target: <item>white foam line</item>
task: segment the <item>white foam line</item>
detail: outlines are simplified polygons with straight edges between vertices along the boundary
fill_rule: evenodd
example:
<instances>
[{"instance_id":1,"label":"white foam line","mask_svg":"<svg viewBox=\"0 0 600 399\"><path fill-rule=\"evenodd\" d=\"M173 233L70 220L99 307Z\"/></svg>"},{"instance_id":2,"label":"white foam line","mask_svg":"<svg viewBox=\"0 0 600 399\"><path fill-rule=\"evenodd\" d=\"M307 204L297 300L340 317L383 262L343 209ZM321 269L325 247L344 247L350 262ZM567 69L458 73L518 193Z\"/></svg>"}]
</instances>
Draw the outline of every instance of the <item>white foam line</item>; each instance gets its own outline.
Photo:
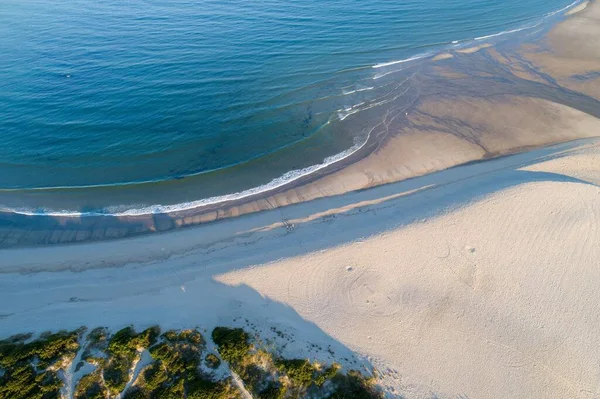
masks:
<instances>
[{"instance_id":1,"label":"white foam line","mask_svg":"<svg viewBox=\"0 0 600 399\"><path fill-rule=\"evenodd\" d=\"M42 212L37 212L26 210L0 207L0 211L10 213L29 216L56 216L69 217L92 216L134 216L183 211L227 201L242 199L254 195L269 191L290 183L342 160L352 155L362 148L368 142L372 129L363 143L355 145L348 150L327 158L320 164L311 166L303 169L290 171L266 184L240 192L221 196L211 197L206 199L173 205L155 205L113 213L60 211ZM507 34L514 33L527 29L532 29L541 25L545 19L565 11L582 2L581 0L577 0L565 7L546 15L538 24L475 38L474 40L478 41ZM114 183L116 184L99 185L33 188L29 190L47 190L102 187L128 185L133 183ZM431 53L427 53L401 60L377 64L371 67L376 69L429 57ZM374 90L373 86L344 93L346 95L361 91ZM358 109L346 115L338 116L339 120L344 120L350 115L363 110ZM369 105L366 110L382 104L388 103L390 101L383 101ZM141 184L161 182L166 180L149 180L133 184ZM372 79L378 79L399 70L377 75ZM22 189L1 189L0 191L19 191ZM456 39L452 44L459 43Z\"/></svg>"},{"instance_id":2,"label":"white foam line","mask_svg":"<svg viewBox=\"0 0 600 399\"><path fill-rule=\"evenodd\" d=\"M347 118L347 117L356 113L360 112L377 107L378 106L386 104L396 100L404 95L411 87L409 86L397 95L394 97L390 99L385 99L381 101L369 104L369 105L363 108L357 109L353 111L346 114L337 113L339 118L341 122L342 121ZM404 81L404 82L409 79L413 77L412 76L408 78Z\"/></svg>"},{"instance_id":3,"label":"white foam line","mask_svg":"<svg viewBox=\"0 0 600 399\"><path fill-rule=\"evenodd\" d=\"M341 121L345 120L348 116L352 115L361 111L361 109L357 109L353 110L343 110L347 113L338 112L338 117L340 121Z\"/></svg>"},{"instance_id":4,"label":"white foam line","mask_svg":"<svg viewBox=\"0 0 600 399\"><path fill-rule=\"evenodd\" d=\"M567 6L559 10L550 13L545 17L550 17L567 10L573 7L582 1L580 0L575 0L574 2Z\"/></svg>"},{"instance_id":5,"label":"white foam line","mask_svg":"<svg viewBox=\"0 0 600 399\"><path fill-rule=\"evenodd\" d=\"M344 90L343 95L349 95L353 94L357 92L360 92L372 90L375 88L373 87L367 87L365 88L357 89L346 92Z\"/></svg>"},{"instance_id":6,"label":"white foam line","mask_svg":"<svg viewBox=\"0 0 600 399\"><path fill-rule=\"evenodd\" d=\"M431 54L427 53L425 54L421 54L416 56L401 60L377 64L373 66L371 67L375 69L376 69L385 67L393 65L400 64L415 60L421 59L430 56L430 55Z\"/></svg>"},{"instance_id":7,"label":"white foam line","mask_svg":"<svg viewBox=\"0 0 600 399\"><path fill-rule=\"evenodd\" d=\"M581 0L576 0L567 6L555 11L549 13L544 16L540 22L534 25L501 32L494 34L489 35L475 38L474 40L478 41L498 36L517 32L528 29L532 29L537 27L541 25L544 21L546 19L550 17L568 10L581 2Z\"/></svg>"},{"instance_id":8,"label":"white foam line","mask_svg":"<svg viewBox=\"0 0 600 399\"><path fill-rule=\"evenodd\" d=\"M376 75L371 79L376 80L388 75L402 71L403 69L398 69L400 70L395 70L384 73L377 75ZM400 88L405 82L411 79L415 76L415 73L413 73L413 74L399 83L393 90Z\"/></svg>"},{"instance_id":9,"label":"white foam line","mask_svg":"<svg viewBox=\"0 0 600 399\"><path fill-rule=\"evenodd\" d=\"M383 73L373 76L372 80L376 80L386 76L392 74L402 71L404 69L398 69L400 70L395 70Z\"/></svg>"},{"instance_id":10,"label":"white foam line","mask_svg":"<svg viewBox=\"0 0 600 399\"><path fill-rule=\"evenodd\" d=\"M117 208L113 207L106 208L107 212L103 213L99 212L85 212L61 211L37 212L24 209L20 209L0 208L0 211L16 214L30 216L76 217L87 216L111 216L115 217L148 215L160 213L170 213L187 210L234 200L238 200L273 190L293 182L303 177L311 174L340 161L352 155L361 149L368 141L370 136L370 132L364 142L355 145L349 149L333 156L325 158L322 163L297 170L290 171L264 185L239 192L195 201L172 205L155 205L121 211Z\"/></svg>"},{"instance_id":11,"label":"white foam line","mask_svg":"<svg viewBox=\"0 0 600 399\"><path fill-rule=\"evenodd\" d=\"M478 41L487 39L499 36L518 32L523 30L536 28L541 25L546 18L550 17L563 12L571 8L581 2L583 0L576 0L567 6L555 11L549 13L544 16L540 22L536 24L531 26L527 26L510 30L479 37L474 38L473 40ZM403 63L424 58L431 56L430 52L424 54L416 55L416 56L401 60L382 63L372 66L372 68L376 69ZM389 72L378 76L373 79L376 79L385 76L394 72ZM453 40L451 44L457 44L461 41L457 40Z\"/></svg>"},{"instance_id":12,"label":"white foam line","mask_svg":"<svg viewBox=\"0 0 600 399\"><path fill-rule=\"evenodd\" d=\"M539 22L538 24L532 26L528 26L511 30L499 32L499 33L489 35L475 38L474 40L477 41L488 39L490 38L508 34L514 33L528 29L532 29L541 25L542 23L543 22Z\"/></svg>"}]
</instances>

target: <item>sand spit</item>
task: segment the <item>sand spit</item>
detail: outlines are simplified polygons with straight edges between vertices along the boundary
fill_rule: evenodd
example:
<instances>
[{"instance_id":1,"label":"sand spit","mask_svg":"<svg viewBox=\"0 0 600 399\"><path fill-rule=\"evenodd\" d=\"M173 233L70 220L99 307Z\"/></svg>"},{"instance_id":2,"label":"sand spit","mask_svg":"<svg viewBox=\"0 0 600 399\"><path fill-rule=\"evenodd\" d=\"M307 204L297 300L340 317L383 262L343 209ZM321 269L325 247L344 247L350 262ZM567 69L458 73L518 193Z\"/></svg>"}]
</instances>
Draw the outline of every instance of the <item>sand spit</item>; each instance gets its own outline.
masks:
<instances>
[{"instance_id":1,"label":"sand spit","mask_svg":"<svg viewBox=\"0 0 600 399\"><path fill-rule=\"evenodd\" d=\"M264 194L211 207L171 213L116 217L69 217L0 215L0 247L28 246L114 239L193 226L372 187L422 175L467 162L476 161L575 139L600 135L600 48L596 44L600 39L600 4L591 1L585 9L569 17L536 42L527 42L519 47L507 44L489 47L489 43L443 55L444 62L425 62L384 77L390 84L401 82L401 91L383 106L350 116L352 124L364 124L372 139L359 156L341 163L331 170Z\"/></svg>"},{"instance_id":2,"label":"sand spit","mask_svg":"<svg viewBox=\"0 0 600 399\"><path fill-rule=\"evenodd\" d=\"M420 71L419 101L404 113L392 109L385 114L376 132L380 132L387 138L371 155L339 171L310 183L267 197L264 202L255 201L224 210L224 214L244 214L268 207L277 207L368 188L410 178L468 162L491 158L549 144L600 135L600 49L595 45L600 39L600 4L592 1L585 11L570 18L553 29L532 52L526 45L517 51L497 49L486 44L446 60L455 64ZM549 63L536 63L534 55ZM493 62L489 61L488 55L498 55ZM572 46L575 37L582 46ZM558 66L549 71L549 64ZM404 103L398 106L403 111ZM571 68L568 72L560 68Z\"/></svg>"},{"instance_id":3,"label":"sand spit","mask_svg":"<svg viewBox=\"0 0 600 399\"><path fill-rule=\"evenodd\" d=\"M582 3L573 8L566 13L567 16L573 15L582 11L585 10L589 3L589 1L586 1Z\"/></svg>"},{"instance_id":4,"label":"sand spit","mask_svg":"<svg viewBox=\"0 0 600 399\"><path fill-rule=\"evenodd\" d=\"M432 58L432 61L438 61L446 59L450 59L454 57L452 54L448 53L441 53Z\"/></svg>"},{"instance_id":5,"label":"sand spit","mask_svg":"<svg viewBox=\"0 0 600 399\"><path fill-rule=\"evenodd\" d=\"M521 59L518 65L523 65L530 69L535 68L560 86L573 91L579 92L596 99L600 98L600 48L597 44L600 39L600 4L596 1L588 3L585 8L554 28L547 36L545 40L539 43L525 47L520 53Z\"/></svg>"},{"instance_id":6,"label":"sand spit","mask_svg":"<svg viewBox=\"0 0 600 399\"><path fill-rule=\"evenodd\" d=\"M458 53L468 54L472 54L481 50L484 49L492 47L492 44L488 43L486 43L481 45L467 48L463 49L457 50Z\"/></svg>"}]
</instances>

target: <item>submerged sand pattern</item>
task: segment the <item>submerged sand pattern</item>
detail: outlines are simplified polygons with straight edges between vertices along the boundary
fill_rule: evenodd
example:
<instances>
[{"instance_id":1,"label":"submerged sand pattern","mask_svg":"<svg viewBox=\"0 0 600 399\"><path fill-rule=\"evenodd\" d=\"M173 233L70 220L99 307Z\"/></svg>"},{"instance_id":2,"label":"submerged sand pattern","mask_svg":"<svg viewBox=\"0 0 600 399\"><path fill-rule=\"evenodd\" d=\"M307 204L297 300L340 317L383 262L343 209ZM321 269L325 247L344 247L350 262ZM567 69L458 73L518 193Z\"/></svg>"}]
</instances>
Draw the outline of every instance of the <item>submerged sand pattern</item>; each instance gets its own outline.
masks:
<instances>
[{"instance_id":1,"label":"submerged sand pattern","mask_svg":"<svg viewBox=\"0 0 600 399\"><path fill-rule=\"evenodd\" d=\"M0 246L65 243L123 237L190 226L362 189L418 176L472 161L478 161L541 146L600 135L600 51L596 44L600 38L600 8L595 1L557 26L544 37L535 41L524 41L519 44L503 43L493 46L486 44L450 52L432 62L421 62L395 70L399 66L391 66L383 72L384 87L391 87L385 104L348 116L347 121L369 133L369 142L352 157L343 162L276 190L242 199L184 211L126 216L83 216L77 217L16 215L8 213L0 214Z\"/></svg>"}]
</instances>

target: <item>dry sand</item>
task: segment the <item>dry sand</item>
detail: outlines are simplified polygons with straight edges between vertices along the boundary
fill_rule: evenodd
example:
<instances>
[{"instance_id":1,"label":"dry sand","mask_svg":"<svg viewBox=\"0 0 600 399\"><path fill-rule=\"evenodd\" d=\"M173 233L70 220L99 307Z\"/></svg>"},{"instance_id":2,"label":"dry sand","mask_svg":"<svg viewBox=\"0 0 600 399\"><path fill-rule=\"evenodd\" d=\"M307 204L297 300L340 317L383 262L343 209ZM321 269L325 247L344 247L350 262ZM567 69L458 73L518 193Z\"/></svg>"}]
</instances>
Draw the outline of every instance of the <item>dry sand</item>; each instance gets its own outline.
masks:
<instances>
[{"instance_id":1,"label":"dry sand","mask_svg":"<svg viewBox=\"0 0 600 399\"><path fill-rule=\"evenodd\" d=\"M586 1L574 7L568 11L566 15L568 16L573 15L582 11L588 6L589 2L590 1Z\"/></svg>"},{"instance_id":2,"label":"dry sand","mask_svg":"<svg viewBox=\"0 0 600 399\"><path fill-rule=\"evenodd\" d=\"M352 349L371 356L382 369L391 368L398 371L400 378L390 375L386 382L393 386L399 384L410 397L426 397L428 392L448 397L497 398L547 398L551 397L592 398L600 396L600 321L598 284L600 277L600 148L518 169L517 173L547 175L539 180L512 185L446 214L383 233L378 236L325 251L219 276L217 280L232 284L247 284L262 294L287 304ZM387 208L384 214L392 218L395 210ZM503 180L516 171L506 171ZM567 176L582 181L568 181Z\"/></svg>"},{"instance_id":3,"label":"dry sand","mask_svg":"<svg viewBox=\"0 0 600 399\"><path fill-rule=\"evenodd\" d=\"M159 323L165 327L199 326L209 329L218 324L252 326L268 337L273 326L292 335L294 342L286 347L287 354L328 361L348 357L347 366L370 364L382 372L382 381L391 397L439 397L592 398L600 394L600 315L596 307L600 300L598 260L600 256L600 139L589 139L448 170L368 190L307 203L211 225L159 235L71 246L5 250L0 252L0 285L11 288L0 291L0 335L100 324L115 328L132 323L141 326ZM307 343L333 348L335 355L313 348Z\"/></svg>"}]
</instances>

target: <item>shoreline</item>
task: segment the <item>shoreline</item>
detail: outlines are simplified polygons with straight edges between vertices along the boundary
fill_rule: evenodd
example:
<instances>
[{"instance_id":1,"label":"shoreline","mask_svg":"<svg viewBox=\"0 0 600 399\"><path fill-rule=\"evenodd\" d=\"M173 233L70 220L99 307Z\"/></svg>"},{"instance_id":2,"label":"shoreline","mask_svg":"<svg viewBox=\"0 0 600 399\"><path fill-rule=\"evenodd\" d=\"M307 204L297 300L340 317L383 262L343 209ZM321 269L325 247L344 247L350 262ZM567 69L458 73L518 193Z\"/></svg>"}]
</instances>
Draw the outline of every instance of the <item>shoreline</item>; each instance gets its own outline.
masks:
<instances>
[{"instance_id":1,"label":"shoreline","mask_svg":"<svg viewBox=\"0 0 600 399\"><path fill-rule=\"evenodd\" d=\"M90 240L114 239L205 224L219 220L357 190L418 176L465 163L515 153L526 149L546 146L592 135L585 132L556 132L543 138L530 136L527 141L514 135L507 137L483 137L480 119L474 124L466 113L459 110L460 127L454 125L456 109L450 102L437 101L439 91L463 104L465 112L475 107L494 109L499 103L505 111L496 119L511 118L512 113L520 111L510 109L510 102L516 98L536 116L525 121L526 125L547 124L558 120L545 118L549 112L562 114L567 119L577 117L573 107L579 107L586 112L595 112L595 117L600 117L597 97L562 88L556 88L552 79L541 73L523 72L523 63L518 58L523 56L521 47L530 46L527 41L516 48L511 44L501 43L495 46L484 44L441 53L442 57L434 57L425 65L407 66L406 71L392 72L391 82L401 76L407 76L407 99L402 98L398 106L393 105L380 116L381 122L373 127L367 141L349 155L326 165L313 166L316 170L257 193L248 190L243 197L197 206L193 203L186 209L168 210L170 206L159 206L158 212L139 214L124 213L89 215L37 215L0 212L0 248L83 242ZM489 77L500 71L500 67L509 69L513 87L496 83L496 90L473 92L465 89L460 80L472 80L472 85L487 84ZM357 164L370 166L382 163L375 158L387 159L388 166L377 166L374 173L389 176L373 179L357 172ZM423 159L397 160L399 147L413 151L424 152ZM459 154L444 154L426 141L431 140L443 140ZM466 63L480 65L485 73L465 74ZM568 15L561 25L586 13L582 10L575 15ZM592 120L588 115L581 115L586 121L586 128L591 130ZM545 41L557 27L553 27L546 37L535 42ZM535 86L541 79L546 79L544 87ZM419 91L418 96L411 100L412 92ZM497 126L490 125L488 130L496 130ZM512 130L519 130L520 126L512 126ZM449 134L458 139L445 137ZM595 7L593 2L587 9Z\"/></svg>"},{"instance_id":2,"label":"shoreline","mask_svg":"<svg viewBox=\"0 0 600 399\"><path fill-rule=\"evenodd\" d=\"M541 362L579 387L592 390L597 349L598 326L585 320L597 312L596 224L600 184L600 138L591 138L453 168L411 179L288 207L283 213L274 210L189 229L115 240L66 245L1 250L0 283L11 288L0 293L0 337L16 333L77 328L82 325L102 325L114 331L132 324L141 329L158 324L167 330L200 325L209 330L217 326L242 327L250 322L261 336L274 336L273 329L293 334L295 343L285 354L301 358L326 356L330 345L336 352L368 361L377 369L387 392L409 398L431 397L431 392L450 397L463 393L473 397L498 397L507 392L512 397L579 397L573 385L560 379L547 380L547 369L535 366ZM306 348L309 342L324 349Z\"/></svg>"},{"instance_id":3,"label":"shoreline","mask_svg":"<svg viewBox=\"0 0 600 399\"><path fill-rule=\"evenodd\" d=\"M55 219L41 230L4 235L3 242L65 241L69 244L0 248L0 313L0 339L19 333L67 330L100 325L114 332L133 324L139 330L159 324L164 330L202 327L204 334L216 327L246 328L285 357L324 361L339 358L348 366L362 365L373 372L387 397L414 399L437 397L510 398L596 398L600 393L600 325L598 319L600 268L600 47L600 2L595 2L552 29L541 42L524 43L516 50L509 46L497 46L440 60L416 72L408 68L409 87L420 99L407 111L406 102L392 103L375 133L387 137L370 155L315 180L281 192L204 215L180 215L167 219L118 219L104 226L79 224Z\"/></svg>"},{"instance_id":4,"label":"shoreline","mask_svg":"<svg viewBox=\"0 0 600 399\"><path fill-rule=\"evenodd\" d=\"M324 218L341 216L366 207L382 207L386 202L409 201L416 195L427 196L429 191L439 191L446 187L480 179L490 174L498 174L508 169L516 169L550 159L559 159L566 154L600 146L600 137L577 140L486 160L478 160L417 177L377 186L364 190L355 190L343 194L290 205L283 214L278 208L224 220L220 223L210 223L195 227L112 240L93 241L54 246L41 246L34 249L27 247L1 249L0 275L19 273L24 275L48 272L83 272L89 270L126 267L133 264L150 265L167 261L177 262L190 257L205 256L234 248L238 246L244 247L265 239L276 237L287 232L293 232L304 225L310 226ZM285 258L304 252L318 251L321 247L318 243L314 248L304 248L292 251L283 248L275 252L279 255L256 256L256 263L267 263L274 259ZM442 209L431 212L430 217L435 217L438 212L446 212ZM452 204L453 200L449 198L447 203ZM89 255L97 252L97 257Z\"/></svg>"},{"instance_id":5,"label":"shoreline","mask_svg":"<svg viewBox=\"0 0 600 399\"><path fill-rule=\"evenodd\" d=\"M582 11L589 5L589 1L586 0L580 4L575 6L566 13L566 16L570 16Z\"/></svg>"}]
</instances>

